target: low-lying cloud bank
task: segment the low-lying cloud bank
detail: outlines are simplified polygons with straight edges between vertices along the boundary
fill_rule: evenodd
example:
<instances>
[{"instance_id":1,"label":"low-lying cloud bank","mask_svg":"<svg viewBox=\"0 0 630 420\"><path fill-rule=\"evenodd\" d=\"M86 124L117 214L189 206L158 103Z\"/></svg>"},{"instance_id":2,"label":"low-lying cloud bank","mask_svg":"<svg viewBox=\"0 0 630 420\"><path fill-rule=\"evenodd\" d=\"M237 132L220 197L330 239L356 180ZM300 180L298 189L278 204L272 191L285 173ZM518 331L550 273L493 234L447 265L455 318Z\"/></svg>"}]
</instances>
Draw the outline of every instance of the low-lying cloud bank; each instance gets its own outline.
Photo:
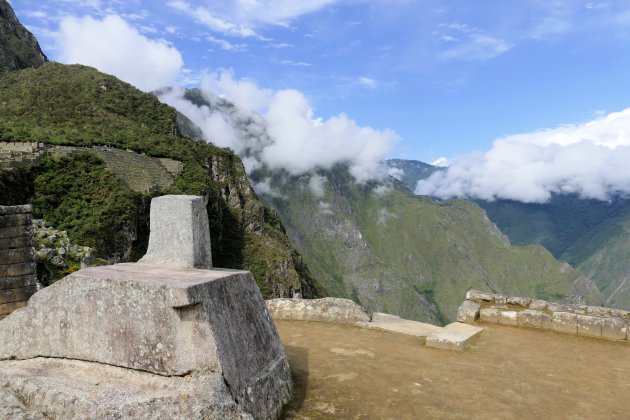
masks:
<instances>
[{"instance_id":1,"label":"low-lying cloud bank","mask_svg":"<svg viewBox=\"0 0 630 420\"><path fill-rule=\"evenodd\" d=\"M546 202L554 194L576 193L583 198L606 200L612 196L630 194L630 107L620 112L613 113L584 124L561 126L556 128L541 130L531 133L508 136L495 141L491 150L487 152L470 154L454 159L447 170L436 172L429 178L418 182L414 193L442 198L476 198L491 200L500 198L528 202Z\"/></svg>"},{"instance_id":2,"label":"low-lying cloud bank","mask_svg":"<svg viewBox=\"0 0 630 420\"><path fill-rule=\"evenodd\" d=\"M174 89L159 96L162 101L176 108L202 129L205 139L223 147L229 147L243 157L248 173L264 164L271 169L284 169L293 175L308 173L318 168L329 169L340 163L347 163L357 183L385 177L388 171L382 160L394 150L398 137L393 131L360 126L346 115L342 114L325 119L315 117L312 107L304 94L296 90L274 90L260 88L250 80L237 80L231 71L222 70L207 76L201 86L202 94L211 106L199 106L186 99L184 90Z\"/></svg>"}]
</instances>

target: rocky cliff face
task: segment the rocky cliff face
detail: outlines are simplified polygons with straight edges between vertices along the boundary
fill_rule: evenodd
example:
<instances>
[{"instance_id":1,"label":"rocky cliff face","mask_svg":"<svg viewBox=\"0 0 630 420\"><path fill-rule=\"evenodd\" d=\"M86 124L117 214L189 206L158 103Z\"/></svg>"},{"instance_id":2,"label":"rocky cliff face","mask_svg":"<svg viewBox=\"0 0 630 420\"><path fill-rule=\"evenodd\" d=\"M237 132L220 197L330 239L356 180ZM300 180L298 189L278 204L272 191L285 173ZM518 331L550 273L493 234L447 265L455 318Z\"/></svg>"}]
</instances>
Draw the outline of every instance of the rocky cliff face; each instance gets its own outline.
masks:
<instances>
[{"instance_id":1,"label":"rocky cliff face","mask_svg":"<svg viewBox=\"0 0 630 420\"><path fill-rule=\"evenodd\" d=\"M34 36L19 22L12 8L6 0L0 0L0 75L9 71L39 66L46 62L47 60Z\"/></svg>"}]
</instances>

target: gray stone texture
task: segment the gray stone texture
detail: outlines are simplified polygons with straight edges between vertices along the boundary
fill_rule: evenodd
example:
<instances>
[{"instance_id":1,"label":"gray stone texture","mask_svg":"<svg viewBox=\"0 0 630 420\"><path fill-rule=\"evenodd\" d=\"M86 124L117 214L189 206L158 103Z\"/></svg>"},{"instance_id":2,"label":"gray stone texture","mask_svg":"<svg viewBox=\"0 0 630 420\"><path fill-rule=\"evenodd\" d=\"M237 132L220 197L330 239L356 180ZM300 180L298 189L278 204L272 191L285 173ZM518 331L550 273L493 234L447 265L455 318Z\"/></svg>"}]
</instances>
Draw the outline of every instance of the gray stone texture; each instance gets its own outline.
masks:
<instances>
[{"instance_id":1,"label":"gray stone texture","mask_svg":"<svg viewBox=\"0 0 630 420\"><path fill-rule=\"evenodd\" d=\"M292 299L282 298L280 299L272 299L267 301L267 307L272 317L276 319L301 320L353 324L370 322L371 317L362 307L351 300L338 298L307 299Z\"/></svg>"},{"instance_id":2,"label":"gray stone texture","mask_svg":"<svg viewBox=\"0 0 630 420\"><path fill-rule=\"evenodd\" d=\"M585 315L577 315L578 334L587 336L596 337L602 337L602 327L601 318L593 316Z\"/></svg>"},{"instance_id":3,"label":"gray stone texture","mask_svg":"<svg viewBox=\"0 0 630 420\"><path fill-rule=\"evenodd\" d=\"M470 324L474 324L479 317L480 308L480 304L467 300L462 303L462 305L458 308L457 317L457 321Z\"/></svg>"},{"instance_id":4,"label":"gray stone texture","mask_svg":"<svg viewBox=\"0 0 630 420\"><path fill-rule=\"evenodd\" d=\"M499 318L501 313L501 309L491 308L483 308L481 309L480 310L480 320L484 322L488 322L497 323L499 322Z\"/></svg>"},{"instance_id":5,"label":"gray stone texture","mask_svg":"<svg viewBox=\"0 0 630 420\"><path fill-rule=\"evenodd\" d=\"M612 339L622 340L626 339L627 333L627 325L626 321L620 318L611 317L609 318L602 318L601 322L602 330L601 337Z\"/></svg>"},{"instance_id":6,"label":"gray stone texture","mask_svg":"<svg viewBox=\"0 0 630 420\"><path fill-rule=\"evenodd\" d=\"M483 330L483 328L459 322L455 322L446 326L442 330L431 335L426 338L426 346L428 347L446 350L452 350L461 351L471 344L475 338L479 336Z\"/></svg>"},{"instance_id":7,"label":"gray stone texture","mask_svg":"<svg viewBox=\"0 0 630 420\"><path fill-rule=\"evenodd\" d=\"M507 298L507 304L523 307L528 307L532 301L532 299L531 298L521 297L511 297Z\"/></svg>"},{"instance_id":8,"label":"gray stone texture","mask_svg":"<svg viewBox=\"0 0 630 420\"><path fill-rule=\"evenodd\" d=\"M530 302L529 307L530 309L539 310L546 310L548 307L548 302L541 300L537 300L535 299Z\"/></svg>"},{"instance_id":9,"label":"gray stone texture","mask_svg":"<svg viewBox=\"0 0 630 420\"><path fill-rule=\"evenodd\" d=\"M494 294L493 297L495 304L500 305L505 305L507 302L507 297L503 295L498 294Z\"/></svg>"},{"instance_id":10,"label":"gray stone texture","mask_svg":"<svg viewBox=\"0 0 630 420\"><path fill-rule=\"evenodd\" d=\"M31 205L23 206L0 206L0 317L6 316L14 310L24 306L26 302L37 289L37 285L34 243L32 224Z\"/></svg>"},{"instance_id":11,"label":"gray stone texture","mask_svg":"<svg viewBox=\"0 0 630 420\"><path fill-rule=\"evenodd\" d=\"M518 325L518 312L514 311L501 311L499 318L499 323L503 325L516 326Z\"/></svg>"},{"instance_id":12,"label":"gray stone texture","mask_svg":"<svg viewBox=\"0 0 630 420\"><path fill-rule=\"evenodd\" d=\"M542 328L543 320L546 314L541 311L528 309L518 313L517 320L519 326L537 328Z\"/></svg>"},{"instance_id":13,"label":"gray stone texture","mask_svg":"<svg viewBox=\"0 0 630 420\"><path fill-rule=\"evenodd\" d=\"M586 312L588 315L602 317L607 317L611 315L611 309L609 308L597 306L589 306L586 308Z\"/></svg>"},{"instance_id":14,"label":"gray stone texture","mask_svg":"<svg viewBox=\"0 0 630 420\"><path fill-rule=\"evenodd\" d=\"M9 361L0 363L0 419L155 419L253 419L252 415L246 413L235 402L220 373L209 371L181 377L165 377L133 370L82 361L40 358L20 361Z\"/></svg>"},{"instance_id":15,"label":"gray stone texture","mask_svg":"<svg viewBox=\"0 0 630 420\"><path fill-rule=\"evenodd\" d=\"M565 312L555 312L552 316L552 330L559 332L577 334L577 314Z\"/></svg>"},{"instance_id":16,"label":"gray stone texture","mask_svg":"<svg viewBox=\"0 0 630 420\"><path fill-rule=\"evenodd\" d=\"M205 202L203 197L179 195L168 195L155 198L151 200L150 227L151 231L147 253L139 262L149 264L162 264L174 267L208 269L212 268L212 262L209 223Z\"/></svg>"},{"instance_id":17,"label":"gray stone texture","mask_svg":"<svg viewBox=\"0 0 630 420\"><path fill-rule=\"evenodd\" d=\"M466 295L466 300L477 301L486 301L488 302L493 301L493 294L479 291L475 290L469 290Z\"/></svg>"},{"instance_id":18,"label":"gray stone texture","mask_svg":"<svg viewBox=\"0 0 630 420\"><path fill-rule=\"evenodd\" d=\"M291 394L291 376L283 347L256 283L248 271L179 269L161 265L137 264L119 264L112 266L83 269L38 292L30 299L28 307L15 312L0 322L0 360L17 359L30 359L38 357L82 360L170 376L183 376L201 372L217 372L222 375L234 399L242 410L261 418L275 418Z\"/></svg>"}]
</instances>

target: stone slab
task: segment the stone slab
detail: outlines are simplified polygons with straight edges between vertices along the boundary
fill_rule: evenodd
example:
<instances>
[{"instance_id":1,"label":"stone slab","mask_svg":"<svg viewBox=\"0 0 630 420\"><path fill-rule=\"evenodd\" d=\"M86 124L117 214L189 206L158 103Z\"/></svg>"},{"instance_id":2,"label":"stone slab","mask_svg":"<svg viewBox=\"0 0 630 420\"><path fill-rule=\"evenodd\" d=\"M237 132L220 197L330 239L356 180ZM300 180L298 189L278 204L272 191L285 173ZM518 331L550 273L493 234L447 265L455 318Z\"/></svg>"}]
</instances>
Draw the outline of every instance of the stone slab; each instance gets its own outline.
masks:
<instances>
[{"instance_id":1,"label":"stone slab","mask_svg":"<svg viewBox=\"0 0 630 420\"><path fill-rule=\"evenodd\" d=\"M602 337L602 327L601 318L593 316L583 315L577 315L577 330L578 334L593 337Z\"/></svg>"},{"instance_id":2,"label":"stone slab","mask_svg":"<svg viewBox=\"0 0 630 420\"><path fill-rule=\"evenodd\" d=\"M443 328L430 324L409 320L403 319L397 316L383 313L374 313L371 322L361 325L367 328L380 330L409 335L417 337L424 338L443 330Z\"/></svg>"},{"instance_id":3,"label":"stone slab","mask_svg":"<svg viewBox=\"0 0 630 420\"><path fill-rule=\"evenodd\" d=\"M15 238L7 239L0 239L0 250L5 250L19 248L34 247L34 242L33 238L29 236L28 237L24 237Z\"/></svg>"},{"instance_id":4,"label":"stone slab","mask_svg":"<svg viewBox=\"0 0 630 420\"><path fill-rule=\"evenodd\" d=\"M15 238L28 237L33 234L33 230L32 225L26 225L22 226L4 228L0 229L0 239L10 239Z\"/></svg>"},{"instance_id":5,"label":"stone slab","mask_svg":"<svg viewBox=\"0 0 630 420\"><path fill-rule=\"evenodd\" d=\"M552 316L552 320L551 329L558 332L569 333L577 334L577 314L565 312L555 312Z\"/></svg>"},{"instance_id":6,"label":"stone slab","mask_svg":"<svg viewBox=\"0 0 630 420\"><path fill-rule=\"evenodd\" d=\"M627 333L627 324L625 320L618 318L613 317L611 318L601 318L602 334L601 332L602 337L610 339L622 340L626 339Z\"/></svg>"},{"instance_id":7,"label":"stone slab","mask_svg":"<svg viewBox=\"0 0 630 420\"><path fill-rule=\"evenodd\" d=\"M462 303L462 305L458 308L457 317L457 321L465 323L473 324L479 317L480 309L480 304L467 300Z\"/></svg>"},{"instance_id":8,"label":"stone slab","mask_svg":"<svg viewBox=\"0 0 630 420\"><path fill-rule=\"evenodd\" d=\"M428 347L440 349L462 351L483 331L483 328L478 327L463 323L457 322L445 326L442 330L431 335L426 340L426 346Z\"/></svg>"},{"instance_id":9,"label":"stone slab","mask_svg":"<svg viewBox=\"0 0 630 420\"><path fill-rule=\"evenodd\" d=\"M359 323L366 323L370 321L371 317L362 307L351 300L338 298L324 298L320 299L271 299L266 302L268 309L273 319L300 320L354 324Z\"/></svg>"},{"instance_id":10,"label":"stone slab","mask_svg":"<svg viewBox=\"0 0 630 420\"><path fill-rule=\"evenodd\" d=\"M479 291L475 290L469 290L466 294L466 300L477 301L486 301L488 302L493 301L493 294Z\"/></svg>"},{"instance_id":11,"label":"stone slab","mask_svg":"<svg viewBox=\"0 0 630 420\"><path fill-rule=\"evenodd\" d=\"M20 205L18 206L0 206L0 216L7 215L20 214L31 213L32 211L32 206L30 205Z\"/></svg>"},{"instance_id":12,"label":"stone slab","mask_svg":"<svg viewBox=\"0 0 630 420\"><path fill-rule=\"evenodd\" d=\"M13 264L19 264L31 262L35 261L35 253L34 248L30 247L26 248L22 248L5 250L0 250L0 264L6 265Z\"/></svg>"},{"instance_id":13,"label":"stone slab","mask_svg":"<svg viewBox=\"0 0 630 420\"><path fill-rule=\"evenodd\" d=\"M507 297L503 295L498 294L494 294L493 297L494 303L498 305L505 305L507 302Z\"/></svg>"},{"instance_id":14,"label":"stone slab","mask_svg":"<svg viewBox=\"0 0 630 420\"><path fill-rule=\"evenodd\" d=\"M586 311L587 314L593 316L603 317L607 317L611 315L611 309L609 308L597 306L587 306Z\"/></svg>"},{"instance_id":15,"label":"stone slab","mask_svg":"<svg viewBox=\"0 0 630 420\"><path fill-rule=\"evenodd\" d=\"M161 265L135 264L120 264L112 266L87 268L74 273L33 295L27 308L14 312L0 323L0 360L42 357L71 359L95 362L169 376L181 376L196 372L212 371L221 373L233 396L243 410L264 418L275 418L291 395L291 375L283 347L256 283L250 273L236 270L209 270L179 269Z\"/></svg>"},{"instance_id":16,"label":"stone slab","mask_svg":"<svg viewBox=\"0 0 630 420\"><path fill-rule=\"evenodd\" d=\"M174 267L208 269L212 268L211 244L208 217L205 201L202 197L181 195L167 195L152 199L150 215L150 235L147 253L139 262L145 264L162 264Z\"/></svg>"},{"instance_id":17,"label":"stone slab","mask_svg":"<svg viewBox=\"0 0 630 420\"><path fill-rule=\"evenodd\" d=\"M528 307L532 301L532 299L531 298L521 297L511 297L507 298L507 304L523 307Z\"/></svg>"},{"instance_id":18,"label":"stone slab","mask_svg":"<svg viewBox=\"0 0 630 420\"><path fill-rule=\"evenodd\" d=\"M36 262L30 262L28 263L14 264L4 265L0 265L0 278L7 277L19 277L37 273L36 272Z\"/></svg>"},{"instance_id":19,"label":"stone slab","mask_svg":"<svg viewBox=\"0 0 630 420\"><path fill-rule=\"evenodd\" d=\"M543 311L547 309L548 307L548 302L542 300L538 300L534 299L530 302L529 307L531 309Z\"/></svg>"},{"instance_id":20,"label":"stone slab","mask_svg":"<svg viewBox=\"0 0 630 420\"><path fill-rule=\"evenodd\" d=\"M510 326L517 326L518 324L518 312L516 311L501 311L499 317L499 324Z\"/></svg>"},{"instance_id":21,"label":"stone slab","mask_svg":"<svg viewBox=\"0 0 630 420\"><path fill-rule=\"evenodd\" d=\"M0 277L0 294L2 290L19 288L37 285L37 278L35 274L28 274L30 275L15 277Z\"/></svg>"},{"instance_id":22,"label":"stone slab","mask_svg":"<svg viewBox=\"0 0 630 420\"><path fill-rule=\"evenodd\" d=\"M481 309L480 310L480 315L479 319L483 322L487 322L498 323L501 312L501 310L500 309L492 308L483 308Z\"/></svg>"},{"instance_id":23,"label":"stone slab","mask_svg":"<svg viewBox=\"0 0 630 420\"><path fill-rule=\"evenodd\" d=\"M23 214L0 215L0 229L28 225L32 224L32 215L29 213L21 213Z\"/></svg>"},{"instance_id":24,"label":"stone slab","mask_svg":"<svg viewBox=\"0 0 630 420\"><path fill-rule=\"evenodd\" d=\"M10 289L0 289L0 304L4 304L9 303L27 301L37 290L37 286L28 286L26 287Z\"/></svg>"},{"instance_id":25,"label":"stone slab","mask_svg":"<svg viewBox=\"0 0 630 420\"><path fill-rule=\"evenodd\" d=\"M80 361L38 358L29 360L0 362L0 418L7 419L225 419L253 419L234 402L231 394L219 372L209 372L181 377L167 377L100 364Z\"/></svg>"},{"instance_id":26,"label":"stone slab","mask_svg":"<svg viewBox=\"0 0 630 420\"><path fill-rule=\"evenodd\" d=\"M543 313L542 311L528 309L521 312L519 312L517 317L518 325L524 327L538 328L542 328L543 321L544 317L549 315Z\"/></svg>"},{"instance_id":27,"label":"stone slab","mask_svg":"<svg viewBox=\"0 0 630 420\"><path fill-rule=\"evenodd\" d=\"M0 304L0 315L3 316L7 316L17 310L26 306L28 302L25 299L25 301Z\"/></svg>"}]
</instances>

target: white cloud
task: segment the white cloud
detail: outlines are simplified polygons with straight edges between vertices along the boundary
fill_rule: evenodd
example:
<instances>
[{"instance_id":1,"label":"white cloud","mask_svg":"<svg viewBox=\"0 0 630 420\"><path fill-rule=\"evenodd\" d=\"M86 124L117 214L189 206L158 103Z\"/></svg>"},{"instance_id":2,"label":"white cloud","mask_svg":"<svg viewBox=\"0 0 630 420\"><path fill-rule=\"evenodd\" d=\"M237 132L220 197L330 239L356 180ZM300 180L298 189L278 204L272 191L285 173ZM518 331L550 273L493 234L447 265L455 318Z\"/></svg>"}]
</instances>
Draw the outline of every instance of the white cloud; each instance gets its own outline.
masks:
<instances>
[{"instance_id":1,"label":"white cloud","mask_svg":"<svg viewBox=\"0 0 630 420\"><path fill-rule=\"evenodd\" d=\"M92 66L106 73L112 74L147 92L174 83L183 65L182 57L177 49L160 40L152 40L142 35L118 15L109 15L100 20L87 16L80 18L70 16L63 19L56 35L56 46L60 53L59 60L65 63L77 63Z\"/></svg>"},{"instance_id":2,"label":"white cloud","mask_svg":"<svg viewBox=\"0 0 630 420\"><path fill-rule=\"evenodd\" d=\"M575 193L582 197L604 200L615 194L630 194L630 173L627 169L630 161L630 108L583 124L570 125L523 134L509 136L495 141L491 150L485 153L470 154L453 160L448 170L435 173L429 178L418 182L415 193L433 195L441 198L462 197L472 197L486 199L504 198L527 202L545 202L554 194Z\"/></svg>"},{"instance_id":3,"label":"white cloud","mask_svg":"<svg viewBox=\"0 0 630 420\"><path fill-rule=\"evenodd\" d=\"M374 79L369 78L364 76L358 78L358 84L365 87L372 89L376 88L378 86L378 82Z\"/></svg>"},{"instance_id":4,"label":"white cloud","mask_svg":"<svg viewBox=\"0 0 630 420\"><path fill-rule=\"evenodd\" d=\"M326 215L330 215L334 214L329 203L322 201L321 200L318 204L318 210L320 214Z\"/></svg>"},{"instance_id":5,"label":"white cloud","mask_svg":"<svg viewBox=\"0 0 630 420\"><path fill-rule=\"evenodd\" d=\"M247 156L267 165L271 169L283 169L294 175L309 173L318 168L329 169L338 164L346 162L353 177L359 182L386 176L387 167L381 162L393 149L399 137L391 130L377 130L373 128L360 126L343 113L325 120L314 116L314 112L307 98L298 90L279 90L261 89L252 80L237 80L231 71L222 70L207 76L201 86L206 98L214 105L210 108L197 106L183 98L183 92L176 90L160 96L161 100L175 107L203 129L206 139L224 147L230 147L242 156ZM237 107L222 102L221 96L235 103ZM252 168L258 167L251 162L247 165Z\"/></svg>"},{"instance_id":6,"label":"white cloud","mask_svg":"<svg viewBox=\"0 0 630 420\"><path fill-rule=\"evenodd\" d=\"M440 25L451 34L440 34L438 38L446 44L444 49L439 53L438 57L443 60L460 60L473 61L490 59L505 53L511 49L514 45L503 39L492 36L477 28L465 24L455 23L445 25Z\"/></svg>"},{"instance_id":7,"label":"white cloud","mask_svg":"<svg viewBox=\"0 0 630 420\"><path fill-rule=\"evenodd\" d=\"M314 175L309 180L308 185L310 190L314 197L319 198L323 198L325 195L325 185L327 181L326 177Z\"/></svg>"},{"instance_id":8,"label":"white cloud","mask_svg":"<svg viewBox=\"0 0 630 420\"><path fill-rule=\"evenodd\" d=\"M199 5L199 1L195 2L183 0L171 0L166 4L174 9L187 15L214 31L230 36L259 38L264 39L256 32L255 27L265 24L272 25L289 26L291 21L303 15L314 12L328 5L335 3L335 0L233 0L216 2L210 6Z\"/></svg>"},{"instance_id":9,"label":"white cloud","mask_svg":"<svg viewBox=\"0 0 630 420\"><path fill-rule=\"evenodd\" d=\"M212 36L206 36L206 40L219 46L224 50L229 51L235 51L233 52L243 51L247 49L247 44L241 43L235 44L223 39L219 39Z\"/></svg>"},{"instance_id":10,"label":"white cloud","mask_svg":"<svg viewBox=\"0 0 630 420\"><path fill-rule=\"evenodd\" d=\"M450 163L449 164L449 160L445 157L439 157L438 159L434 160L431 164L431 165L439 167L448 167Z\"/></svg>"},{"instance_id":11,"label":"white cloud","mask_svg":"<svg viewBox=\"0 0 630 420\"><path fill-rule=\"evenodd\" d=\"M281 60L280 63L284 65L287 65L299 67L311 67L312 65L311 63L303 62L298 62L290 60L288 60L284 59L286 60Z\"/></svg>"},{"instance_id":12,"label":"white cloud","mask_svg":"<svg viewBox=\"0 0 630 420\"><path fill-rule=\"evenodd\" d=\"M401 168L396 167L392 166L389 166L387 171L388 175L400 181L405 174L404 170Z\"/></svg>"},{"instance_id":13,"label":"white cloud","mask_svg":"<svg viewBox=\"0 0 630 420\"><path fill-rule=\"evenodd\" d=\"M387 226L388 221L392 219L398 219L398 215L389 211L387 208L381 208L378 212L377 217L377 221L378 225L383 226Z\"/></svg>"}]
</instances>

